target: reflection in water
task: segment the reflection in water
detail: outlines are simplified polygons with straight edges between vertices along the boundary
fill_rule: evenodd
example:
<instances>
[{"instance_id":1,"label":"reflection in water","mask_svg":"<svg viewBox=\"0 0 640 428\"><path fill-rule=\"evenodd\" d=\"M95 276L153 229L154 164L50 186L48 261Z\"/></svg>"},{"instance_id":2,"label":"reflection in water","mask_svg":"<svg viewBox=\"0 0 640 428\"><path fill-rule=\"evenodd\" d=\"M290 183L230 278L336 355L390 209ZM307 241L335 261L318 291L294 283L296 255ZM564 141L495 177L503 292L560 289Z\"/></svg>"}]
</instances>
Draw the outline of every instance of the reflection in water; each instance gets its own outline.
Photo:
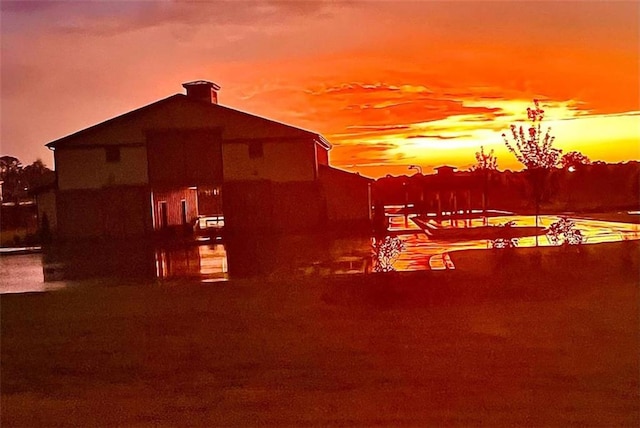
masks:
<instances>
[{"instance_id":1,"label":"reflection in water","mask_svg":"<svg viewBox=\"0 0 640 428\"><path fill-rule=\"evenodd\" d=\"M154 255L155 261L155 274L158 279L165 279L177 277L197 277L203 282L209 282L224 281L228 279L228 275L227 256L224 245L220 244L191 246L175 249L160 249L156 250Z\"/></svg>"},{"instance_id":2,"label":"reflection in water","mask_svg":"<svg viewBox=\"0 0 640 428\"><path fill-rule=\"evenodd\" d=\"M220 244L216 245L199 246L200 268L200 275L214 281L218 279L228 279L228 269L226 253L224 246Z\"/></svg>"},{"instance_id":3,"label":"reflection in water","mask_svg":"<svg viewBox=\"0 0 640 428\"><path fill-rule=\"evenodd\" d=\"M405 226L404 216L390 216L390 233L399 232L398 236L405 242L406 248L399 256L393 267L399 271L409 271L434 269L445 269L447 262L443 260L444 255L453 251L469 249L491 249L490 239L453 241L429 239L413 221L409 221ZM575 223L575 228L581 231L585 244L590 244L640 239L639 225L635 224L572 218ZM525 227L535 227L535 216L496 216L485 219L475 218L465 222L461 221L457 223L447 220L442 223L447 227L476 227L486 225L497 226L513 220L516 226ZM559 216L544 215L539 217L539 225L546 229L559 220ZM534 235L519 238L518 247L534 247L536 244ZM539 246L549 246L553 245L545 235L539 239Z\"/></svg>"},{"instance_id":4,"label":"reflection in water","mask_svg":"<svg viewBox=\"0 0 640 428\"><path fill-rule=\"evenodd\" d=\"M444 253L442 254L437 254L429 257L429 262L428 260L430 270L443 270L450 269L448 270L456 269L450 257L449 253Z\"/></svg>"},{"instance_id":5,"label":"reflection in water","mask_svg":"<svg viewBox=\"0 0 640 428\"><path fill-rule=\"evenodd\" d=\"M100 277L106 277L124 281L138 281L147 284L159 279L186 277L208 282L251 276L270 276L276 278L286 278L298 275L326 275L364 273L369 272L377 257L372 257L372 239L365 237L333 238L317 235L308 236L301 235L259 239L253 235L224 244L194 245L183 247L159 249L147 244L133 243L118 245L87 243L53 248L42 254L0 256L1 276L0 293L38 291L65 286L69 281ZM391 216L390 221L390 237L377 243L402 241L402 248L389 244L392 250L384 266L399 271L450 269L454 268L448 253L457 250L490 248L490 240L471 240L449 241L431 239L412 221L405 223L404 218ZM640 239L639 225L634 224L572 218L576 229L580 230L587 244ZM534 226L534 216L501 216L487 219L489 225L503 224L514 220L517 226ZM484 218L458 222L458 227L484 226ZM546 228L559 220L558 216L540 216L540 224ZM519 238L518 247L535 246L535 238L531 236ZM49 279L65 279L60 282L44 282L43 272L49 268ZM544 235L539 241L542 246L553 245Z\"/></svg>"},{"instance_id":6,"label":"reflection in water","mask_svg":"<svg viewBox=\"0 0 640 428\"><path fill-rule=\"evenodd\" d=\"M43 275L42 254L28 254L0 256L0 276L2 279L0 283L0 293L18 293L53 290L63 287L64 283L45 283Z\"/></svg>"}]
</instances>

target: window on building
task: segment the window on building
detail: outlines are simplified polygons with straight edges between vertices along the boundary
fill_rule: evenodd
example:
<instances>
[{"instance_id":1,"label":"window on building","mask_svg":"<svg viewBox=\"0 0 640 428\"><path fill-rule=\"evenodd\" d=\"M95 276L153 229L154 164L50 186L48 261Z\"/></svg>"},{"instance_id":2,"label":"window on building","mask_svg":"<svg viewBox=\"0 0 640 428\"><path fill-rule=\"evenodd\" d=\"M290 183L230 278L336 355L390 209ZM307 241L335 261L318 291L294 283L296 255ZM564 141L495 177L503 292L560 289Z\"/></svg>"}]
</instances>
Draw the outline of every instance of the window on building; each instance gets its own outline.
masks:
<instances>
[{"instance_id":1,"label":"window on building","mask_svg":"<svg viewBox=\"0 0 640 428\"><path fill-rule=\"evenodd\" d=\"M249 157L252 158L261 158L264 156L263 149L263 144L260 142L252 142L250 143L249 144Z\"/></svg>"},{"instance_id":2,"label":"window on building","mask_svg":"<svg viewBox=\"0 0 640 428\"><path fill-rule=\"evenodd\" d=\"M120 161L120 148L118 147L107 147L105 148L106 156L106 162L111 163L115 163Z\"/></svg>"}]
</instances>

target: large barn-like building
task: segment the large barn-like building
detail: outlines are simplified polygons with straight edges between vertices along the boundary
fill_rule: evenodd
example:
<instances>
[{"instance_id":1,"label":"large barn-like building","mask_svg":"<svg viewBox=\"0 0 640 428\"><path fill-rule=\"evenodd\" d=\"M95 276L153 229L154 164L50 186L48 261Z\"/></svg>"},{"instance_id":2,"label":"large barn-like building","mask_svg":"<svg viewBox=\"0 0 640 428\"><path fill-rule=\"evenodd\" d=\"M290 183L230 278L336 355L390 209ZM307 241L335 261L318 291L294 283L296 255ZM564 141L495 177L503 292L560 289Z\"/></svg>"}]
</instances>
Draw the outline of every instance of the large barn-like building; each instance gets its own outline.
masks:
<instances>
[{"instance_id":1,"label":"large barn-like building","mask_svg":"<svg viewBox=\"0 0 640 428\"><path fill-rule=\"evenodd\" d=\"M176 94L47 144L54 152L57 187L48 218L56 220L51 226L60 239L107 238L123 238L152 234L157 231L190 226L200 216L224 216L226 229L235 232L296 232L317 230L334 225L352 226L368 224L370 214L369 179L333 168L329 164L330 143L319 134L219 105L217 101L220 86L208 81L196 81L183 84L187 94Z\"/></svg>"}]
</instances>

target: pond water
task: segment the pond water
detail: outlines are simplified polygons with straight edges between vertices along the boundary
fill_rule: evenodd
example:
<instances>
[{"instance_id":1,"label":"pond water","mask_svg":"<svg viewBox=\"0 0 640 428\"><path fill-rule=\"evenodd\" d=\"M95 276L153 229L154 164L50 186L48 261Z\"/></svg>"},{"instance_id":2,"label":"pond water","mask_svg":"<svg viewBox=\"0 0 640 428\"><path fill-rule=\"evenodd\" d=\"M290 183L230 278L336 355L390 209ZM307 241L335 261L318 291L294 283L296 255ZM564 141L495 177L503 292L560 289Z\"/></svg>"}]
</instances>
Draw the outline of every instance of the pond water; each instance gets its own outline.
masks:
<instances>
[{"instance_id":1,"label":"pond water","mask_svg":"<svg viewBox=\"0 0 640 428\"><path fill-rule=\"evenodd\" d=\"M405 243L405 249L399 255L394 265L395 269L400 271L409 270L444 269L441 256L452 251L467 249L491 249L491 241L487 239L477 240L461 240L455 241L431 239L424 233L420 233L420 228L411 220L411 216L407 219L403 216L399 215L390 217L390 231L413 231L413 233L399 233L398 237ZM640 239L640 229L638 224L571 218L575 223L575 228L580 230L585 240L585 244L591 244L627 240ZM516 227L532 227L536 225L535 216L496 216L485 219L459 220L457 224L447 220L442 222L443 226L460 228L481 226L486 224L493 226L502 225L509 221L514 221ZM559 220L559 216L543 215L538 217L538 226L547 228L553 223ZM534 236L518 238L518 247L532 247L536 245L536 240ZM553 245L546 235L539 235L538 240L538 246L549 246Z\"/></svg>"},{"instance_id":2,"label":"pond water","mask_svg":"<svg viewBox=\"0 0 640 428\"><path fill-rule=\"evenodd\" d=\"M51 254L32 254L0 256L0 293L12 293L52 290L67 286L75 281L98 276L132 279L147 283L177 278L188 278L209 283L216 283L232 278L263 276L287 278L291 276L344 274L370 272L375 264L372 249L373 238L345 238L328 240L325 236L292 236L278 239L262 240L254 239L238 240L232 244L212 243L165 249L138 247L111 249L97 246L69 249ZM412 220L401 215L390 215L390 234L402 242L402 249L392 263L393 270L405 271L455 268L447 255L453 251L467 249L486 249L491 247L490 240L439 240L428 237ZM580 219L574 219L576 228L582 232L587 244L635 239L640 239L640 232L637 224ZM460 220L456 222L444 220L440 226L460 228L502 224L513 220L516 226L535 226L535 216L505 216L484 219ZM558 216L539 216L539 226L547 227L558 220ZM529 236L518 239L518 247L535 246L535 237ZM545 235L540 235L537 243L542 246L553 245Z\"/></svg>"},{"instance_id":3,"label":"pond water","mask_svg":"<svg viewBox=\"0 0 640 428\"><path fill-rule=\"evenodd\" d=\"M46 291L58 289L67 285L63 282L45 282L43 272L42 258L41 254L20 254L18 255L6 255L0 256L0 293L16 293Z\"/></svg>"}]
</instances>

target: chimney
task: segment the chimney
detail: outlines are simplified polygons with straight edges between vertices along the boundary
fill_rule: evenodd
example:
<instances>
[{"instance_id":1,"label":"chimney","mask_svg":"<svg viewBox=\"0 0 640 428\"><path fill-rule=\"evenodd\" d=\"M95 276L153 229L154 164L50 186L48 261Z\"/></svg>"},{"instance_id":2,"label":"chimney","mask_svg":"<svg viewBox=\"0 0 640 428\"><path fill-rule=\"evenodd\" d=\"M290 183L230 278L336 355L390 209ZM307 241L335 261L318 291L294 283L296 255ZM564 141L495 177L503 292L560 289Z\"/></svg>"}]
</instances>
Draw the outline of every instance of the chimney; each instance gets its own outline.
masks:
<instances>
[{"instance_id":1,"label":"chimney","mask_svg":"<svg viewBox=\"0 0 640 428\"><path fill-rule=\"evenodd\" d=\"M186 90L186 95L191 99L209 103L210 104L218 104L217 91L221 89L220 86L213 82L201 80L187 82L182 85Z\"/></svg>"}]
</instances>

